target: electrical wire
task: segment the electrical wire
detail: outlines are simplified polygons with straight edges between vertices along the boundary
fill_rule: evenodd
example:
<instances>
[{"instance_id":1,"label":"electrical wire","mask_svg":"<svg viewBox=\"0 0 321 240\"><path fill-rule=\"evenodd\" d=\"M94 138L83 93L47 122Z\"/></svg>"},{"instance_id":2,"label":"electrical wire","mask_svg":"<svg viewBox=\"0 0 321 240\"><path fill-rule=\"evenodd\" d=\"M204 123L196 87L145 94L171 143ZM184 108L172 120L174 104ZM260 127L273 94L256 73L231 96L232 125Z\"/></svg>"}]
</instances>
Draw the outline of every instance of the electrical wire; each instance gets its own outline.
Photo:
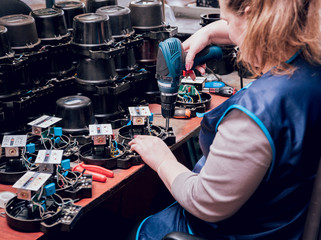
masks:
<instances>
[{"instance_id":1,"label":"electrical wire","mask_svg":"<svg viewBox=\"0 0 321 240\"><path fill-rule=\"evenodd\" d=\"M39 201L43 193L44 186L42 186L40 192L38 196L38 199L37 200Z\"/></svg>"},{"instance_id":2,"label":"electrical wire","mask_svg":"<svg viewBox=\"0 0 321 240\"><path fill-rule=\"evenodd\" d=\"M44 207L39 203L35 202L36 201L31 201L32 203L32 205L36 205L38 208L40 217L42 220L45 212L45 211Z\"/></svg>"},{"instance_id":3,"label":"electrical wire","mask_svg":"<svg viewBox=\"0 0 321 240\"><path fill-rule=\"evenodd\" d=\"M116 157L120 154L120 150L118 149L118 145L115 139L113 142L112 140L110 144L111 148L111 157L115 158ZM113 145L115 144L116 146Z\"/></svg>"},{"instance_id":4,"label":"electrical wire","mask_svg":"<svg viewBox=\"0 0 321 240\"><path fill-rule=\"evenodd\" d=\"M212 74L215 76L218 81L222 81L222 78L219 76L211 69L207 66L206 65L206 70L209 70L211 73Z\"/></svg>"},{"instance_id":5,"label":"electrical wire","mask_svg":"<svg viewBox=\"0 0 321 240\"><path fill-rule=\"evenodd\" d=\"M24 165L25 166L27 170L31 170L31 171L37 168L34 163L30 162L26 155L26 148L25 146L22 150L21 157L23 161Z\"/></svg>"},{"instance_id":6,"label":"electrical wire","mask_svg":"<svg viewBox=\"0 0 321 240\"><path fill-rule=\"evenodd\" d=\"M202 100L200 94L200 93L195 87L195 90L199 98L199 101L201 104Z\"/></svg>"}]
</instances>

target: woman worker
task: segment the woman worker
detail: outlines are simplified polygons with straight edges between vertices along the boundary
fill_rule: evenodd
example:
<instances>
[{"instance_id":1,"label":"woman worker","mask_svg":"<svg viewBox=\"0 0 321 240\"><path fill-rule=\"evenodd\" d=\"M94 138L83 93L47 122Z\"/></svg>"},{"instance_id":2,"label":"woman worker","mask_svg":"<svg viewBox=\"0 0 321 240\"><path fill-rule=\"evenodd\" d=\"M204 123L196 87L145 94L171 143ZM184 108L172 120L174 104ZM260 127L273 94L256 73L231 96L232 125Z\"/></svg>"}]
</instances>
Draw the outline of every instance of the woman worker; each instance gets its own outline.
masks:
<instances>
[{"instance_id":1,"label":"woman worker","mask_svg":"<svg viewBox=\"0 0 321 240\"><path fill-rule=\"evenodd\" d=\"M167 146L158 137L138 136L130 142L131 149L139 153L146 164L156 171L177 202L166 209L144 220L140 225L136 235L137 239L160 239L169 232L176 231L189 233L209 239L271 239L276 240L301 239L314 178L321 154L320 138L321 134L321 69L320 0L219 0L222 20L202 28L183 43L184 50L188 52L186 59L186 69L193 65L194 56L207 45L235 43L239 48L238 59L258 77L250 86L241 90L222 104L205 115L201 123L199 142L204 156L191 171L178 162ZM204 66L199 66L198 70L204 74Z\"/></svg>"}]
</instances>

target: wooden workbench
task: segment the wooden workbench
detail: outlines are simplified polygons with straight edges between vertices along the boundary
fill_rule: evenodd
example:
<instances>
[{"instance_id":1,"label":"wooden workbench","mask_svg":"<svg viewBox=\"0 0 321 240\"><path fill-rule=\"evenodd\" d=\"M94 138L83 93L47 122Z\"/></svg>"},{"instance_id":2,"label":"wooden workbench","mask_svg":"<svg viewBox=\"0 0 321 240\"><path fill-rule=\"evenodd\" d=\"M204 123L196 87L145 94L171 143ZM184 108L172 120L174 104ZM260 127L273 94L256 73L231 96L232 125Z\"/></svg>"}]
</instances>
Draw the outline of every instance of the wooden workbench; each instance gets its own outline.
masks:
<instances>
[{"instance_id":1,"label":"wooden workbench","mask_svg":"<svg viewBox=\"0 0 321 240\"><path fill-rule=\"evenodd\" d=\"M145 171L148 167L144 164L133 166L125 170L118 169L114 170L114 178L108 178L107 183L93 182L92 193L92 198L83 199L75 204L82 206L85 213L90 212L106 200L124 188L129 182L133 182L135 178ZM200 125L201 118L196 117L189 119L170 119L170 125L174 130L176 138L176 143L171 146L172 151L179 149L185 142L193 136L198 133ZM5 217L0 217L0 239L21 240L37 239L44 235L42 232L25 233L16 231L10 228L7 224ZM160 105L156 104L151 104L150 107L151 112L154 113L154 118L153 125L165 126L165 120L160 113ZM222 103L227 98L212 95L211 108L215 107ZM16 192L11 186L0 184L0 191L7 191ZM4 209L0 209L0 212L4 212Z\"/></svg>"}]
</instances>

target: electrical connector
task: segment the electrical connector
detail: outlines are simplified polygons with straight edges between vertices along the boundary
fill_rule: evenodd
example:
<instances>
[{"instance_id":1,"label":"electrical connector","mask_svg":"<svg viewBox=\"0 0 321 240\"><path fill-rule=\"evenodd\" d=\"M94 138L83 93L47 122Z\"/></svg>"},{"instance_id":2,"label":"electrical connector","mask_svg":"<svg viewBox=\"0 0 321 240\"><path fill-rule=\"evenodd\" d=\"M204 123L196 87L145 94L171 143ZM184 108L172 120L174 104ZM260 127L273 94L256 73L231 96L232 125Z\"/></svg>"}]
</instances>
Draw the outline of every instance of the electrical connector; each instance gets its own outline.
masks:
<instances>
[{"instance_id":1,"label":"electrical connector","mask_svg":"<svg viewBox=\"0 0 321 240\"><path fill-rule=\"evenodd\" d=\"M36 149L35 144L33 143L29 143L31 144L27 144L26 147L26 151L30 153L35 153Z\"/></svg>"},{"instance_id":2,"label":"electrical connector","mask_svg":"<svg viewBox=\"0 0 321 240\"><path fill-rule=\"evenodd\" d=\"M51 183L45 186L44 187L44 195L47 196L47 197L52 195L56 193L55 183Z\"/></svg>"},{"instance_id":3,"label":"electrical connector","mask_svg":"<svg viewBox=\"0 0 321 240\"><path fill-rule=\"evenodd\" d=\"M52 128L54 129L54 135L57 136L62 136L63 135L62 128L60 127L56 127Z\"/></svg>"},{"instance_id":4,"label":"electrical connector","mask_svg":"<svg viewBox=\"0 0 321 240\"><path fill-rule=\"evenodd\" d=\"M59 144L61 139L59 138L61 137L56 137L54 140L55 144Z\"/></svg>"},{"instance_id":5,"label":"electrical connector","mask_svg":"<svg viewBox=\"0 0 321 240\"><path fill-rule=\"evenodd\" d=\"M70 164L70 159L65 159L61 161L61 167L66 170L70 169L71 165Z\"/></svg>"}]
</instances>

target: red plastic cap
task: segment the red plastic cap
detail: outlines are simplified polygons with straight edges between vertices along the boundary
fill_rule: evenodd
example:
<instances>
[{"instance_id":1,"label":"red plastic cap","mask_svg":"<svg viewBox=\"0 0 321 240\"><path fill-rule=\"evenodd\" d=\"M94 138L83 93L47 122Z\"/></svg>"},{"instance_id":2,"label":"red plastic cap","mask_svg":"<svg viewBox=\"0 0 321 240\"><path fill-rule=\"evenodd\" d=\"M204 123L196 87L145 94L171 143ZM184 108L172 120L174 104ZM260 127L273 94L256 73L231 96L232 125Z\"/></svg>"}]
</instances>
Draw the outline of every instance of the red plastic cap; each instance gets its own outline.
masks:
<instances>
[{"instance_id":1,"label":"red plastic cap","mask_svg":"<svg viewBox=\"0 0 321 240\"><path fill-rule=\"evenodd\" d=\"M189 76L189 74L193 73L193 70L183 70L183 75L184 77Z\"/></svg>"}]
</instances>

